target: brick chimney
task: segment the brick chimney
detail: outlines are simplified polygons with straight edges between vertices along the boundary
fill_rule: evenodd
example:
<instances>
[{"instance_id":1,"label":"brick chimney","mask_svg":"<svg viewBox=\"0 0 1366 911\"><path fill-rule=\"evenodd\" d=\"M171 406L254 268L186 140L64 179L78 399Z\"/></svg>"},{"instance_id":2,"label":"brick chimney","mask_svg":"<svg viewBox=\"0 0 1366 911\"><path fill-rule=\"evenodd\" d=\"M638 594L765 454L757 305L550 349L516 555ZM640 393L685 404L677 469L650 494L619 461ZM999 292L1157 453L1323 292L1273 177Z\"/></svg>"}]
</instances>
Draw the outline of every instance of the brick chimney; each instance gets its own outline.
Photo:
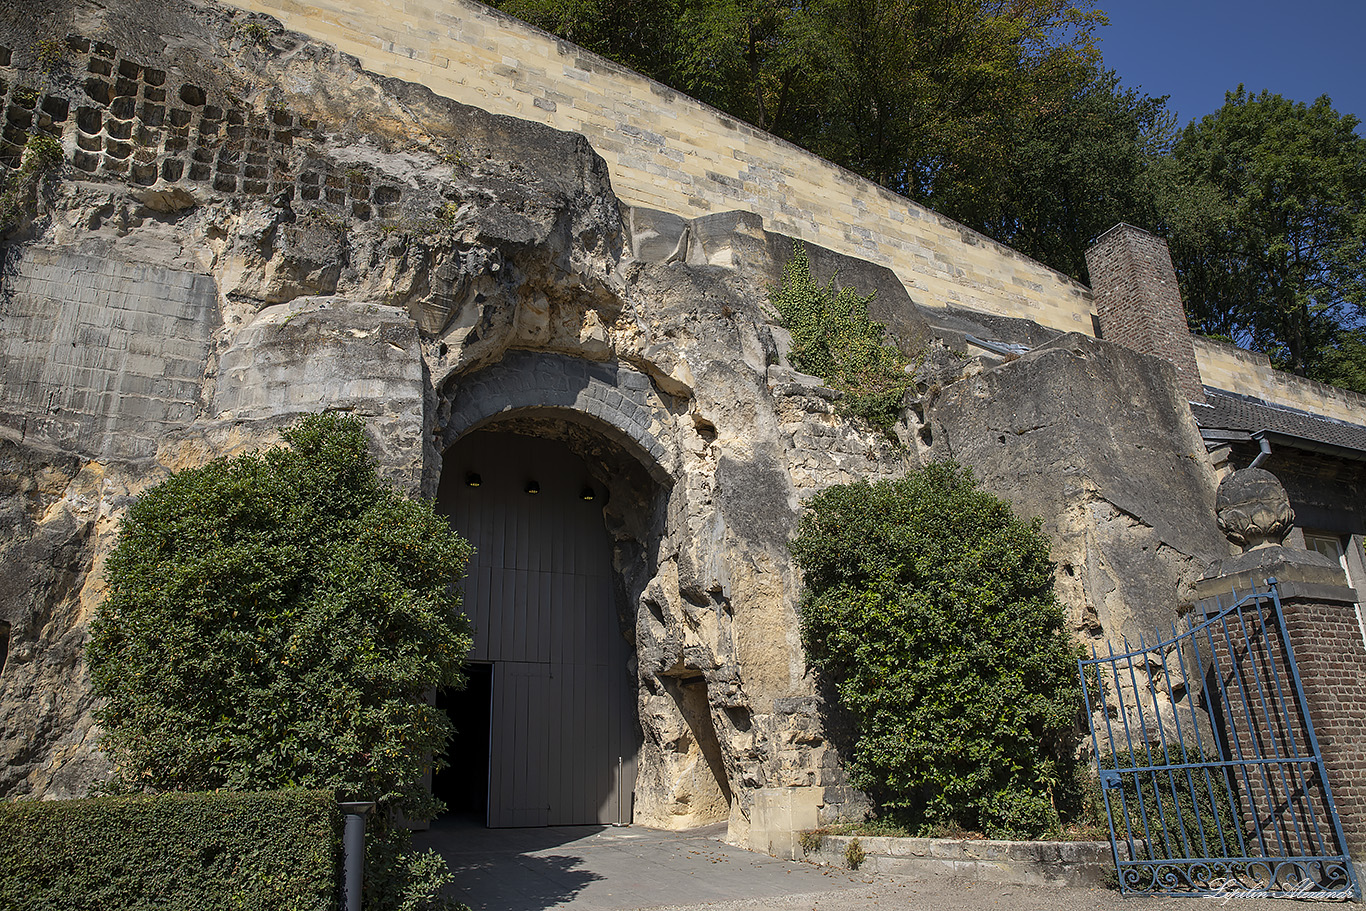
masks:
<instances>
[{"instance_id":1,"label":"brick chimney","mask_svg":"<svg viewBox=\"0 0 1366 911\"><path fill-rule=\"evenodd\" d=\"M1160 357L1174 366L1182 392L1193 402L1203 403L1205 399L1200 375L1168 246L1164 240L1144 230L1121 223L1101 235L1085 253L1102 337L1140 352Z\"/></svg>"}]
</instances>

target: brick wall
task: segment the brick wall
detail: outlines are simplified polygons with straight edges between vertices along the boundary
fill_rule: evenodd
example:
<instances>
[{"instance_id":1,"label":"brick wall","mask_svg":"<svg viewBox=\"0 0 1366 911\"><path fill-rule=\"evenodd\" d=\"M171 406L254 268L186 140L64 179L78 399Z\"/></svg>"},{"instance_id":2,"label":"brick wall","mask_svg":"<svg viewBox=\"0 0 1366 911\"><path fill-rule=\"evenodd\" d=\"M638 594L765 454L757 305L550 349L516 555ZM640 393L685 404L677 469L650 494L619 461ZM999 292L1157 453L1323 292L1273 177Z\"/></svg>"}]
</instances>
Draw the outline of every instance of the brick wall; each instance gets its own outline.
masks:
<instances>
[{"instance_id":1,"label":"brick wall","mask_svg":"<svg viewBox=\"0 0 1366 911\"><path fill-rule=\"evenodd\" d=\"M1335 853L1340 849L1331 830L1326 799L1306 763L1278 760L1308 753L1310 720L1346 841L1345 849L1358 866L1366 859L1366 710L1366 647L1350 589L1320 584L1288 583L1282 578L1282 610L1287 631L1283 638L1276 624L1272 602L1248 603L1238 612L1212 625L1207 641L1215 656L1219 675L1205 678L1205 698L1214 706L1217 726L1223 734L1225 758L1233 761L1274 760L1260 765L1234 766L1231 783L1238 794L1245 837L1251 839L1254 816L1263 829L1265 845L1248 844L1263 855ZM1284 646L1288 639L1304 689L1308 719L1295 699L1292 674ZM1282 567L1277 576L1295 575L1294 569Z\"/></svg>"},{"instance_id":2,"label":"brick wall","mask_svg":"<svg viewBox=\"0 0 1366 911\"><path fill-rule=\"evenodd\" d=\"M1287 598L1283 603L1283 611L1328 778L1354 862L1359 866L1366 863L1366 647L1353 603Z\"/></svg>"},{"instance_id":3,"label":"brick wall","mask_svg":"<svg viewBox=\"0 0 1366 911\"><path fill-rule=\"evenodd\" d=\"M1214 653L1213 672L1205 678L1205 699L1212 705L1225 759L1238 764L1229 769L1229 783L1237 799L1237 809L1250 856L1312 856L1337 854L1342 850L1329 824L1326 796L1309 764L1284 760L1311 753L1308 720L1294 697L1293 678L1271 600L1246 603L1239 611L1212 624L1206 641Z\"/></svg>"},{"instance_id":4,"label":"brick wall","mask_svg":"<svg viewBox=\"0 0 1366 911\"><path fill-rule=\"evenodd\" d=\"M1087 251L1087 259L1101 331L1104 338L1141 352L1163 358L1174 366L1182 390L1191 402L1204 402L1200 367L1197 363L1170 254L1165 241L1141 229L1121 224L1107 232Z\"/></svg>"}]
</instances>

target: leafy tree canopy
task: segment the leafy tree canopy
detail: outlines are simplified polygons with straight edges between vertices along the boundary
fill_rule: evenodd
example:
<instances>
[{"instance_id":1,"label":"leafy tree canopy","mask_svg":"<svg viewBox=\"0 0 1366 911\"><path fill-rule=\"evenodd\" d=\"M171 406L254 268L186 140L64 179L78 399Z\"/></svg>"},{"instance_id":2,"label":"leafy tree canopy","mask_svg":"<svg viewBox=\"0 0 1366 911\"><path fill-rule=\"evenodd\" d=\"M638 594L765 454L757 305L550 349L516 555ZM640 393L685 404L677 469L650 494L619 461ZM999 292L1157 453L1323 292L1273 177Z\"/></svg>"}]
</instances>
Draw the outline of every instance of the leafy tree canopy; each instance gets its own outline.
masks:
<instances>
[{"instance_id":1,"label":"leafy tree canopy","mask_svg":"<svg viewBox=\"0 0 1366 911\"><path fill-rule=\"evenodd\" d=\"M1100 70L1094 34L1106 19L1088 0L646 0L495 0L495 6L634 68L983 232L1078 278L1084 278L1084 248L1091 238L1120 220L1146 224L1138 182L1145 157L1171 131L1163 100L1120 89L1113 75Z\"/></svg>"},{"instance_id":2,"label":"leafy tree canopy","mask_svg":"<svg viewBox=\"0 0 1366 911\"><path fill-rule=\"evenodd\" d=\"M1366 328L1338 330L1329 346L1320 352L1319 359L1309 365L1306 372L1309 378L1343 388L1366 394Z\"/></svg>"},{"instance_id":3,"label":"leafy tree canopy","mask_svg":"<svg viewBox=\"0 0 1366 911\"><path fill-rule=\"evenodd\" d=\"M1072 750L1081 715L1076 647L1069 642L1055 595L1047 541L1037 525L1019 521L1004 502L977 488L969 470L951 463L934 463L899 480L831 487L812 499L791 548L806 582L800 608L803 640L809 661L832 686L839 706L850 714L856 731L850 765L852 781L873 796L881 814L913 829L960 827L996 834L1037 835L1058 828L1061 815L1079 811L1080 792Z\"/></svg>"},{"instance_id":4,"label":"leafy tree canopy","mask_svg":"<svg viewBox=\"0 0 1366 911\"><path fill-rule=\"evenodd\" d=\"M292 787L335 790L343 800L378 800L390 819L398 810L412 819L430 818L439 807L421 781L434 755L441 755L451 728L444 714L426 701L433 687L462 685L461 664L472 642L457 586L471 550L426 503L407 499L378 478L361 421L328 413L304 418L283 434L288 446L222 459L175 475L144 493L128 511L107 566L108 596L93 620L87 653L96 691L108 701L97 716L106 731L103 747L115 760L125 785L138 790L270 790ZM415 876L440 879L435 856L401 858L402 834L382 829L371 843L372 885L388 897L371 895L370 907L422 907L400 897Z\"/></svg>"},{"instance_id":5,"label":"leafy tree canopy","mask_svg":"<svg viewBox=\"0 0 1366 911\"><path fill-rule=\"evenodd\" d=\"M1014 164L999 201L985 200L979 207L978 220L985 233L1075 278L1087 280L1085 251L1095 238L1119 222L1153 226L1157 220L1148 175L1152 162L1168 152L1177 132L1174 118L1164 101L1121 86L1114 72L1093 70L1085 81L1074 84L1056 98L1022 133Z\"/></svg>"},{"instance_id":6,"label":"leafy tree canopy","mask_svg":"<svg viewBox=\"0 0 1366 911\"><path fill-rule=\"evenodd\" d=\"M1253 96L1240 86L1218 111L1185 128L1170 156L1153 170L1162 214L1192 328L1267 352L1279 368L1347 381L1364 367L1343 368L1341 359L1360 351L1360 338L1349 333L1362 327L1366 288L1366 140L1355 133L1357 118L1334 111L1326 95L1308 106L1265 91Z\"/></svg>"}]
</instances>

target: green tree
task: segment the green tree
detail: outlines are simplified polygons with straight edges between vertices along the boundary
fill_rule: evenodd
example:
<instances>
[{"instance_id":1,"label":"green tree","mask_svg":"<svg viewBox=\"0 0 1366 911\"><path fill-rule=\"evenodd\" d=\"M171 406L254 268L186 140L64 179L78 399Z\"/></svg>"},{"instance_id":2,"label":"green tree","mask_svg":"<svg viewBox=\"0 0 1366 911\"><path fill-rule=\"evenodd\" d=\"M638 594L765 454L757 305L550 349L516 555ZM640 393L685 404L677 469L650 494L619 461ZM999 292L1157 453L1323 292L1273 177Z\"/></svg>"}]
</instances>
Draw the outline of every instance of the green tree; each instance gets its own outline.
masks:
<instances>
[{"instance_id":1,"label":"green tree","mask_svg":"<svg viewBox=\"0 0 1366 911\"><path fill-rule=\"evenodd\" d=\"M1175 144L1172 156L1154 169L1162 216L1192 328L1267 352L1278 367L1303 374L1323 371L1331 350L1343 351L1343 332L1361 327L1366 289L1366 140L1356 134L1357 118L1335 112L1327 95L1308 106L1265 91L1253 96L1240 86L1218 111L1187 127Z\"/></svg>"},{"instance_id":2,"label":"green tree","mask_svg":"<svg viewBox=\"0 0 1366 911\"><path fill-rule=\"evenodd\" d=\"M495 0L498 7L608 56L1004 242L1017 243L1052 266L1081 278L1086 243L1116 220L1139 221L1141 162L1164 124L1164 102L1121 90L1098 67L1095 31L1107 21L1091 0L651 0L643 9L616 8L617 0ZM1109 222L1092 232L1089 220Z\"/></svg>"},{"instance_id":3,"label":"green tree","mask_svg":"<svg viewBox=\"0 0 1366 911\"><path fill-rule=\"evenodd\" d=\"M538 27L627 66L665 81L670 70L679 0L500 0L491 5Z\"/></svg>"},{"instance_id":4,"label":"green tree","mask_svg":"<svg viewBox=\"0 0 1366 911\"><path fill-rule=\"evenodd\" d=\"M813 144L813 150L893 190L976 226L983 223L975 207L1000 198L1020 136L1039 114L1042 103L1086 76L1086 65L1098 59L1093 40L1094 29L1104 20L1088 0L841 0L835 14L842 20L838 57L837 130L843 145Z\"/></svg>"},{"instance_id":5,"label":"green tree","mask_svg":"<svg viewBox=\"0 0 1366 911\"><path fill-rule=\"evenodd\" d=\"M1306 372L1309 378L1366 395L1366 328L1342 329L1334 334L1333 340L1322 350L1316 362L1310 365Z\"/></svg>"},{"instance_id":6,"label":"green tree","mask_svg":"<svg viewBox=\"0 0 1366 911\"><path fill-rule=\"evenodd\" d=\"M429 819L440 807L421 782L433 756L441 755L451 729L443 713L426 701L433 687L462 685L461 664L471 644L469 624L459 609L459 580L471 551L427 502L406 499L378 478L360 419L329 414L303 418L282 435L288 446L218 460L177 474L147 491L129 509L106 567L108 595L92 622L87 654L96 692L107 701L97 716L124 786L139 790L269 790L291 787L335 790L343 800L379 800L382 810L378 836L371 839L371 908L418 908L424 888L441 881L439 857L402 855L407 833L388 824L400 812L410 819Z\"/></svg>"},{"instance_id":7,"label":"green tree","mask_svg":"<svg viewBox=\"0 0 1366 911\"><path fill-rule=\"evenodd\" d=\"M839 706L850 714L856 731L850 766L852 781L874 798L880 813L912 828L961 827L992 833L1036 835L1058 828L1061 815L1078 811L1080 792L1073 748L1081 714L1075 648L1062 628L1063 616L1055 597L1047 540L1037 527L1014 518L1007 504L977 488L968 469L949 463L934 463L899 480L831 487L812 499L791 548L806 583L800 603L802 636L809 661L832 686Z\"/></svg>"},{"instance_id":8,"label":"green tree","mask_svg":"<svg viewBox=\"0 0 1366 911\"><path fill-rule=\"evenodd\" d=\"M1067 88L1032 120L1014 151L1015 162L996 210L982 213L982 231L1018 250L1084 282L1089 280L1084 253L1095 237L1121 221L1148 227L1158 222L1147 172L1154 161L1168 153L1176 134L1175 119L1166 108L1166 98L1155 98L1121 86L1115 73L1095 70L1087 80Z\"/></svg>"},{"instance_id":9,"label":"green tree","mask_svg":"<svg viewBox=\"0 0 1366 911\"><path fill-rule=\"evenodd\" d=\"M810 3L800 0L679 0L673 69L657 78L767 131L792 139L821 111L815 102L829 62L823 11L828 0Z\"/></svg>"},{"instance_id":10,"label":"green tree","mask_svg":"<svg viewBox=\"0 0 1366 911\"><path fill-rule=\"evenodd\" d=\"M491 5L641 72L764 129L786 136L801 120L797 112L810 97L809 77L819 75L823 67L814 63L825 45L819 30L826 20L816 8L830 0L809 3L802 0L645 0L641 3L618 0L497 0Z\"/></svg>"}]
</instances>

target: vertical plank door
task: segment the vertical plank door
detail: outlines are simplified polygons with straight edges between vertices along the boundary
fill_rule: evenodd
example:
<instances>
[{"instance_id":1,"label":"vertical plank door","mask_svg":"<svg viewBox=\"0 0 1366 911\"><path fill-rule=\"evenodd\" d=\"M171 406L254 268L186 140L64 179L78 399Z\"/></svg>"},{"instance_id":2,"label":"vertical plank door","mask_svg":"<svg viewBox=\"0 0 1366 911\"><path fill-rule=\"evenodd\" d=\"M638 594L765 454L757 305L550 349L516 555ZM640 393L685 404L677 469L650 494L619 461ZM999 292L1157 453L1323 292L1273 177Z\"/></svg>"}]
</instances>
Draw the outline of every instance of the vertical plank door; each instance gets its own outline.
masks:
<instances>
[{"instance_id":1,"label":"vertical plank door","mask_svg":"<svg viewBox=\"0 0 1366 911\"><path fill-rule=\"evenodd\" d=\"M562 442L477 430L448 451L437 505L477 548L465 582L465 608L476 627L472 659L493 663L488 825L508 827L630 822L640 736L636 713L635 684L629 673L631 650L618 617L612 550L602 519L602 487L595 485L583 463Z\"/></svg>"}]
</instances>

